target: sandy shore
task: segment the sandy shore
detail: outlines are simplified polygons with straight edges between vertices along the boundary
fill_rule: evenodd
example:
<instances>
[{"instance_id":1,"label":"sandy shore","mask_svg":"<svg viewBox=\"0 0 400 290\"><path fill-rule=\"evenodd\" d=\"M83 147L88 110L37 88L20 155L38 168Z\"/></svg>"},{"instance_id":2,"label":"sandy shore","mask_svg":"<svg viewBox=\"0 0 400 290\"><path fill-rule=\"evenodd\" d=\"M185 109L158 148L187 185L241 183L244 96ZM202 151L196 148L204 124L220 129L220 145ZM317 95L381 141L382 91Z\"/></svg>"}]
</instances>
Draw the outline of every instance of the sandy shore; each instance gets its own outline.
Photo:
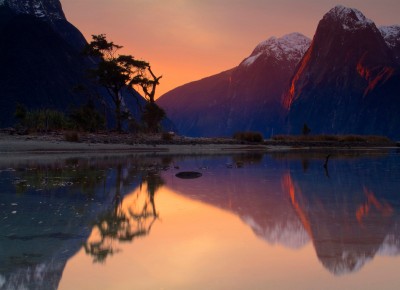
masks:
<instances>
[{"instance_id":1,"label":"sandy shore","mask_svg":"<svg viewBox=\"0 0 400 290\"><path fill-rule=\"evenodd\" d=\"M44 154L79 153L89 154L110 153L114 154L119 153L156 153L179 154L217 154L235 152L243 152L252 151L263 152L274 149L270 146L264 145L228 144L198 144L194 143L190 144L124 144L81 142L70 142L59 140L59 138L50 138L47 136L10 136L4 134L0 136L0 155L35 154L46 153ZM278 149L287 149L284 145Z\"/></svg>"},{"instance_id":2,"label":"sandy shore","mask_svg":"<svg viewBox=\"0 0 400 290\"><path fill-rule=\"evenodd\" d=\"M382 146L372 146L364 145L359 147L355 144L313 143L300 144L296 143L291 144L272 142L263 142L266 144L241 144L237 141L230 139L204 138L190 138L180 137L171 142L162 141L159 136L134 138L130 135L88 135L81 137L80 142L66 142L63 134L31 135L11 135L2 133L0 136L0 158L27 158L27 156L48 155L82 155L101 154L105 155L126 154L146 154L169 155L197 155L220 154L228 154L252 152L266 152L295 150L306 150L311 149L323 150L327 149L332 150L355 150L388 149L394 145Z\"/></svg>"}]
</instances>

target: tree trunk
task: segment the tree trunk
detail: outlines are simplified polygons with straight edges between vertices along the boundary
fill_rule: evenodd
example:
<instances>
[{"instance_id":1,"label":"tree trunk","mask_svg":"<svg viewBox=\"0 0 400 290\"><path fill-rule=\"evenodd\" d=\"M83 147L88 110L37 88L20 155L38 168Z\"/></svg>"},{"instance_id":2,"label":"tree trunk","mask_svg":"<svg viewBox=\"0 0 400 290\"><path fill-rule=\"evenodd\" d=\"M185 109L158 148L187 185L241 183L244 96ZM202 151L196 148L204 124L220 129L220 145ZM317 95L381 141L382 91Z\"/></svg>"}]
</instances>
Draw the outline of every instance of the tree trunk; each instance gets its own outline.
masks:
<instances>
[{"instance_id":1,"label":"tree trunk","mask_svg":"<svg viewBox=\"0 0 400 290\"><path fill-rule=\"evenodd\" d=\"M122 128L121 111L121 103L122 102L118 101L115 103L116 107L115 111L116 117L116 129L118 133L122 132Z\"/></svg>"}]
</instances>

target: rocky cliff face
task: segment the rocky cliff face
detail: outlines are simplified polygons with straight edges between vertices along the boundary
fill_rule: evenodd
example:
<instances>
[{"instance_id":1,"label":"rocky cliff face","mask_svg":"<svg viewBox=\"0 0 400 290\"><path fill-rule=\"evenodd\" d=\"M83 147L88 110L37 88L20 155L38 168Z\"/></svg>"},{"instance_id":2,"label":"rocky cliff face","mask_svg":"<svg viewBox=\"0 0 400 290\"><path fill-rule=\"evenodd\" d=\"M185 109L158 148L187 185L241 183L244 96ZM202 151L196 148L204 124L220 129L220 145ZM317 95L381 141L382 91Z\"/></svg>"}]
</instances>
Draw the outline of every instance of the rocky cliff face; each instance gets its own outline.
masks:
<instances>
[{"instance_id":1,"label":"rocky cliff face","mask_svg":"<svg viewBox=\"0 0 400 290\"><path fill-rule=\"evenodd\" d=\"M398 64L400 65L400 25L394 25L390 26L385 26L379 27L379 29L387 44L394 54L395 57Z\"/></svg>"},{"instance_id":2,"label":"rocky cliff face","mask_svg":"<svg viewBox=\"0 0 400 290\"><path fill-rule=\"evenodd\" d=\"M72 46L81 51L86 42L85 39L78 29L68 22L63 11L61 3L59 0L3 0L3 2L0 1L0 6L7 7L15 13L19 15L29 15L47 23Z\"/></svg>"},{"instance_id":3,"label":"rocky cliff face","mask_svg":"<svg viewBox=\"0 0 400 290\"><path fill-rule=\"evenodd\" d=\"M0 127L10 126L14 124L14 113L17 102L31 109L48 108L63 110L76 106L85 102L83 97L73 92L74 87L85 82L86 61L77 47L83 47L79 42L74 46L55 30L53 26L39 18L24 14L19 14L4 5L0 9L0 36L2 40L0 47L0 53L2 57L0 61Z\"/></svg>"},{"instance_id":4,"label":"rocky cliff face","mask_svg":"<svg viewBox=\"0 0 400 290\"><path fill-rule=\"evenodd\" d=\"M169 92L160 98L157 102L166 110L168 115L175 124L180 134L192 136L229 136L237 131L248 130L259 131L268 136L274 132L278 132L282 129L284 110L281 97L292 75L297 64L310 44L310 39L298 33L293 33L280 38L273 37L259 44L254 50L251 55L242 61L239 66L227 71L180 87Z\"/></svg>"},{"instance_id":5,"label":"rocky cliff face","mask_svg":"<svg viewBox=\"0 0 400 290\"><path fill-rule=\"evenodd\" d=\"M27 14L32 15L36 17L41 18L47 21L66 20L65 16L63 12L61 4L59 0L4 0L0 1L0 5L6 5L10 8L17 13L22 14Z\"/></svg>"},{"instance_id":6,"label":"rocky cliff face","mask_svg":"<svg viewBox=\"0 0 400 290\"><path fill-rule=\"evenodd\" d=\"M310 48L306 53L298 66L284 100L284 104L288 111L288 120L291 133L299 133L303 124L307 123L314 133L342 133L377 134L394 136L400 133L399 127L400 121L398 114L400 108L399 87L399 74L393 53L389 48L382 35L373 22L365 17L359 10L338 6L328 12L320 22Z\"/></svg>"}]
</instances>

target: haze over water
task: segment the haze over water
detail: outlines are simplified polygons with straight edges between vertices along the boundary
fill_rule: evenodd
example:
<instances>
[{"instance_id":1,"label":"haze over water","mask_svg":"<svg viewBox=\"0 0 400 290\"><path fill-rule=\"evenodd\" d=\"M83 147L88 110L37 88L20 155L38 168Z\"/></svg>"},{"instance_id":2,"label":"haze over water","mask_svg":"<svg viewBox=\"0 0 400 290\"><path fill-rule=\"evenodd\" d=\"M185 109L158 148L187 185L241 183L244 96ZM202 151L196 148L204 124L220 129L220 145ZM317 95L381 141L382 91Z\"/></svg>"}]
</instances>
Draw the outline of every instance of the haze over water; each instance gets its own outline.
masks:
<instances>
[{"instance_id":1,"label":"haze over water","mask_svg":"<svg viewBox=\"0 0 400 290\"><path fill-rule=\"evenodd\" d=\"M77 158L56 161L39 159L26 162L1 160L0 185L1 230L0 239L0 289L17 289L24 287L31 289L398 289L400 282L398 276L400 245L400 195L400 154L390 151L350 151L334 152L326 172L322 166L327 152L314 152L308 153L292 151L288 153L248 154L217 156L176 157L172 156L124 156ZM180 171L199 171L203 176L196 179L179 179L174 175Z\"/></svg>"}]
</instances>

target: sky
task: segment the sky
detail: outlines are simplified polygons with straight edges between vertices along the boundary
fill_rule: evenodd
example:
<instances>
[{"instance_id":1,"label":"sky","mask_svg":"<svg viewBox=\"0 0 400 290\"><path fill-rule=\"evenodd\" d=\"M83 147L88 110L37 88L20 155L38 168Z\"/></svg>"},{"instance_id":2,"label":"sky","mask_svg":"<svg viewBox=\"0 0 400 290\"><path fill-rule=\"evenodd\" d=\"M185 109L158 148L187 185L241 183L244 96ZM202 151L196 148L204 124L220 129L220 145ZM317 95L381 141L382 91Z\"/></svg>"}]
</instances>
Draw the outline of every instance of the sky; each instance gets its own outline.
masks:
<instances>
[{"instance_id":1,"label":"sky","mask_svg":"<svg viewBox=\"0 0 400 290\"><path fill-rule=\"evenodd\" d=\"M136 58L149 61L155 74L164 76L157 90L157 97L180 85L212 75L234 67L250 54L257 44L273 36L279 37L292 32L299 32L311 38L324 14L338 4L358 9L379 26L384 25L400 24L400 0L345 0L341 1L321 0L61 0L67 19L79 29L89 42L92 34L107 34L107 39L125 47L120 53L131 54Z\"/></svg>"}]
</instances>

